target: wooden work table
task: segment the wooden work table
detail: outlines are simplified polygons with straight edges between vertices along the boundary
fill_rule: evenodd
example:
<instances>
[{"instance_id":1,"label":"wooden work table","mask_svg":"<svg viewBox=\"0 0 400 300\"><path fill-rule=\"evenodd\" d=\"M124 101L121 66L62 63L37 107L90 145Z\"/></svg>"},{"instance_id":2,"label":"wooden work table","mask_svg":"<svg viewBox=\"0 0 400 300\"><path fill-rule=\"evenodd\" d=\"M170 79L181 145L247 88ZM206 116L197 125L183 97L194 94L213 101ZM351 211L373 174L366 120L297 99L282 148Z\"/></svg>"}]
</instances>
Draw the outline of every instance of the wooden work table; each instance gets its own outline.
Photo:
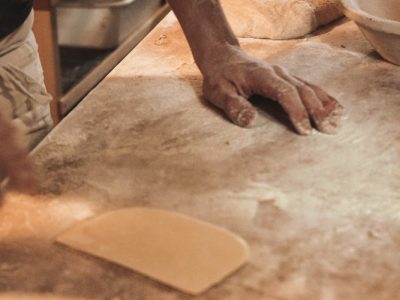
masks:
<instances>
[{"instance_id":1,"label":"wooden work table","mask_svg":"<svg viewBox=\"0 0 400 300\"><path fill-rule=\"evenodd\" d=\"M161 208L176 211L214 223L236 232L248 241L252 252L250 263L197 299L247 299L279 300L324 299L369 300L398 299L400 292L400 96L400 68L380 60L352 22L343 20L306 38L291 41L241 40L243 47L256 57L283 65L294 73L322 86L343 103L348 113L348 120L336 136L317 134L304 138L295 134L280 110L270 102L255 99L260 109L259 123L254 129L243 129L233 125L217 110L205 103L201 97L202 80L175 18L171 13L139 46L126 57L32 153L32 157L42 172L40 195L33 197L9 194L0 212L0 258L0 291L50 293L60 296L100 299L191 299L190 297L123 268L54 244L54 236L84 219L108 211L125 207L140 206Z\"/></svg>"}]
</instances>

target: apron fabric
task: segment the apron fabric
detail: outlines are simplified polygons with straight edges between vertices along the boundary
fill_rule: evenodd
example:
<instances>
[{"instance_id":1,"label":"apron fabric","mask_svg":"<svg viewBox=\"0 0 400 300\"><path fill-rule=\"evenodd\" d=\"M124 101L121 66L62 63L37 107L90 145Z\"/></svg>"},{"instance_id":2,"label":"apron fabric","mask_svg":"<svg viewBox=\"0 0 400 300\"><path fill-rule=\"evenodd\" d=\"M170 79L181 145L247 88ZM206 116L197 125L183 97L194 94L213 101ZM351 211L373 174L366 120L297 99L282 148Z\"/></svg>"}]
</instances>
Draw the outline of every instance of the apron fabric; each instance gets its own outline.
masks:
<instances>
[{"instance_id":1,"label":"apron fabric","mask_svg":"<svg viewBox=\"0 0 400 300\"><path fill-rule=\"evenodd\" d=\"M0 40L0 111L6 118L10 120L25 133L27 145L31 150L48 132L52 126L49 104L51 97L47 92L45 87L42 67L39 58L37 46L34 36L31 30L33 23L33 11L27 19L16 31Z\"/></svg>"}]
</instances>

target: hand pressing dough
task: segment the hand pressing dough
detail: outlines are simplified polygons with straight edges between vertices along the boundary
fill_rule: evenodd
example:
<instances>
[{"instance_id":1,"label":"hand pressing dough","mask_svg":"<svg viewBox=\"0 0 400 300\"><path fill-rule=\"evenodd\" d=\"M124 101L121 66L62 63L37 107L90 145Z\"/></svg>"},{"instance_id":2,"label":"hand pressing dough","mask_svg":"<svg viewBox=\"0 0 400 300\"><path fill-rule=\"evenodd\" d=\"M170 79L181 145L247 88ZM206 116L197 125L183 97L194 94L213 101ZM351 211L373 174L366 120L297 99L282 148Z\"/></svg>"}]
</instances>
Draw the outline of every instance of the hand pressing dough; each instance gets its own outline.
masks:
<instances>
[{"instance_id":1,"label":"hand pressing dough","mask_svg":"<svg viewBox=\"0 0 400 300\"><path fill-rule=\"evenodd\" d=\"M264 38L275 39L288 39L300 37L312 32L321 26L329 23L343 15L340 4L340 0L221 0L222 5L226 14L228 20L237 36L242 37Z\"/></svg>"},{"instance_id":2,"label":"hand pressing dough","mask_svg":"<svg viewBox=\"0 0 400 300\"><path fill-rule=\"evenodd\" d=\"M143 208L131 208L105 214L85 222L58 237L57 241L72 248L110 261L129 268L185 292L196 295L203 292L243 265L248 260L249 252L246 242L239 237L226 230L204 222L176 213L153 209Z\"/></svg>"}]
</instances>

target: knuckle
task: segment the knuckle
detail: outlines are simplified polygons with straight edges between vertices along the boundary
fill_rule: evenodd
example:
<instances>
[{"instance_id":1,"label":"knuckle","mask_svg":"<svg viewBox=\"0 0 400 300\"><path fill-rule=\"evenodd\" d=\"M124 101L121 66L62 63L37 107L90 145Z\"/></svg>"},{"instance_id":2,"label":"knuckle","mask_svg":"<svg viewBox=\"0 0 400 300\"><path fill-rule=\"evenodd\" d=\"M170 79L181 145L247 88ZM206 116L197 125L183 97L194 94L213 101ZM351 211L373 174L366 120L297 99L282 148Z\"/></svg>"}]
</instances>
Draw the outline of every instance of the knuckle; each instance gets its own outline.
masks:
<instances>
[{"instance_id":1,"label":"knuckle","mask_svg":"<svg viewBox=\"0 0 400 300\"><path fill-rule=\"evenodd\" d=\"M223 99L224 107L227 112L231 112L236 110L238 105L237 101L230 95L226 94Z\"/></svg>"},{"instance_id":2,"label":"knuckle","mask_svg":"<svg viewBox=\"0 0 400 300\"><path fill-rule=\"evenodd\" d=\"M283 85L276 90L276 96L280 101L284 102L288 102L292 99L297 96L297 88L292 85L286 84L288 85Z\"/></svg>"},{"instance_id":3,"label":"knuckle","mask_svg":"<svg viewBox=\"0 0 400 300\"><path fill-rule=\"evenodd\" d=\"M226 85L224 80L220 78L215 78L213 79L209 79L204 81L203 86L203 92L208 95L217 95L223 93L226 88Z\"/></svg>"}]
</instances>

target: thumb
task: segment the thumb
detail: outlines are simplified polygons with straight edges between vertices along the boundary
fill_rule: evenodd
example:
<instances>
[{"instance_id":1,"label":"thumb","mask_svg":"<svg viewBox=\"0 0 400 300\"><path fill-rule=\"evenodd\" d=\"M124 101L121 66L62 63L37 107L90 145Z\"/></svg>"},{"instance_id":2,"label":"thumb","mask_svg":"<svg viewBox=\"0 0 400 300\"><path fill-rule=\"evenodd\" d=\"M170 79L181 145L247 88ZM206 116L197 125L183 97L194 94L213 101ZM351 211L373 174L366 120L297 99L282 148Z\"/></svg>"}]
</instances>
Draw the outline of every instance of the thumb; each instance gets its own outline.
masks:
<instances>
[{"instance_id":1,"label":"thumb","mask_svg":"<svg viewBox=\"0 0 400 300\"><path fill-rule=\"evenodd\" d=\"M226 96L223 109L231 121L241 127L250 127L254 124L257 117L257 111L247 99L241 96L237 95L230 95Z\"/></svg>"},{"instance_id":2,"label":"thumb","mask_svg":"<svg viewBox=\"0 0 400 300\"><path fill-rule=\"evenodd\" d=\"M213 104L224 111L227 116L232 122L241 127L251 127L255 123L257 116L257 111L249 101L244 97L239 94L236 89L231 83L224 81L218 82L218 84L211 84L206 79L203 84L203 92L206 99Z\"/></svg>"}]
</instances>

